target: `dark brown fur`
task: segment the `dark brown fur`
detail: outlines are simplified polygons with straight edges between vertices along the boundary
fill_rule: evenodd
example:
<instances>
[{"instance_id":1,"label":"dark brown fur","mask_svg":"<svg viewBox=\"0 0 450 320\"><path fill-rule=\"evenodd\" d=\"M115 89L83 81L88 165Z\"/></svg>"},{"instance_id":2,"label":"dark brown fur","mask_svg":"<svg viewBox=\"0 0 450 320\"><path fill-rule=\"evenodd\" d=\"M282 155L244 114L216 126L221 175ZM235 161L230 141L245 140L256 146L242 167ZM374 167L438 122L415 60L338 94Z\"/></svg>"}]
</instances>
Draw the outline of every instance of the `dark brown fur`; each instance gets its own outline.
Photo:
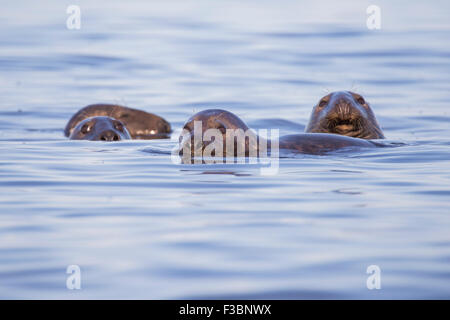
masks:
<instances>
[{"instance_id":1,"label":"dark brown fur","mask_svg":"<svg viewBox=\"0 0 450 320\"><path fill-rule=\"evenodd\" d=\"M64 132L66 136L70 136L77 124L87 118L99 116L104 116L117 119L123 122L133 139L152 139L169 138L169 134L171 133L171 126L166 120L154 114L139 110L118 105L104 104L93 104L83 108L73 115L67 124Z\"/></svg>"}]
</instances>

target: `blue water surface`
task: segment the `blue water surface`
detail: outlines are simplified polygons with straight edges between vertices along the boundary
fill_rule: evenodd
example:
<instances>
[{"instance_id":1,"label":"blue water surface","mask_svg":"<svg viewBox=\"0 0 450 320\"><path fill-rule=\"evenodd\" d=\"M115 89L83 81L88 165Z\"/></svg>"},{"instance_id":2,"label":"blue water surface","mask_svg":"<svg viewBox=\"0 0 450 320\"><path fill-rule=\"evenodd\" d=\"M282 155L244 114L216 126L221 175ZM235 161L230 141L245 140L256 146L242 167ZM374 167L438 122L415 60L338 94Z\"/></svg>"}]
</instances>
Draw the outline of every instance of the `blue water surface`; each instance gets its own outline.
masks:
<instances>
[{"instance_id":1,"label":"blue water surface","mask_svg":"<svg viewBox=\"0 0 450 320\"><path fill-rule=\"evenodd\" d=\"M268 298L272 299L335 298L339 299L450 298L450 26L448 1L380 1L381 30L369 30L366 25L368 1L169 1L44 1L2 2L0 26L0 299L84 298L169 299L178 298ZM195 112L215 106L239 114L253 129L279 129L281 134L302 133L313 106L327 91L352 90L361 93L371 103L389 143L404 143L398 147L333 153L325 156L295 155L280 159L277 175L262 175L258 164L185 165L172 163L170 155L184 121ZM159 114L170 121L175 129L172 139L110 143L66 140L62 130L72 114L85 105L100 102L122 104ZM72 31L66 27L67 7L73 3L81 7L81 29ZM81 290L69 290L66 286L68 265L81 267ZM378 265L381 271L381 289L369 290L366 285L369 265Z\"/></svg>"}]
</instances>

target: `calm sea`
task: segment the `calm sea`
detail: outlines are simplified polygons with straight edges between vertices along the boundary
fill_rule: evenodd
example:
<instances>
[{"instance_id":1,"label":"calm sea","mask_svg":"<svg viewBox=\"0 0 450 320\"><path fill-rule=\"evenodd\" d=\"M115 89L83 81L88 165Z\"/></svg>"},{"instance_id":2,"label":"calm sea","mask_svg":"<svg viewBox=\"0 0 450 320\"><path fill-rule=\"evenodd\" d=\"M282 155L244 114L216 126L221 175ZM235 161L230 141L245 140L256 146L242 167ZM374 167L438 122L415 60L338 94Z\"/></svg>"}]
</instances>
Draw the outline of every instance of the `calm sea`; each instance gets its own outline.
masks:
<instances>
[{"instance_id":1,"label":"calm sea","mask_svg":"<svg viewBox=\"0 0 450 320\"><path fill-rule=\"evenodd\" d=\"M61 298L65 299L96 298L264 298L287 299L310 298L450 298L450 3L446 1L376 1L381 10L381 30L369 30L366 25L368 1L126 1L13 1L1 3L0 22L0 298ZM262 176L259 165L185 165L172 163L170 155L184 121L195 112L211 107L227 109L239 115L254 129L279 129L281 134L303 132L313 105L328 91L351 90L361 93L370 102L388 139L405 146L331 154L324 156L294 155L281 159L277 175ZM171 140L110 142L68 141L62 130L72 114L85 105L98 102L117 103L159 114L171 122L175 130ZM69 290L66 285L68 265L81 267L81 290ZM73 3L81 8L81 29L68 29L66 8ZM381 289L367 289L367 268L373 264L380 268Z\"/></svg>"}]
</instances>

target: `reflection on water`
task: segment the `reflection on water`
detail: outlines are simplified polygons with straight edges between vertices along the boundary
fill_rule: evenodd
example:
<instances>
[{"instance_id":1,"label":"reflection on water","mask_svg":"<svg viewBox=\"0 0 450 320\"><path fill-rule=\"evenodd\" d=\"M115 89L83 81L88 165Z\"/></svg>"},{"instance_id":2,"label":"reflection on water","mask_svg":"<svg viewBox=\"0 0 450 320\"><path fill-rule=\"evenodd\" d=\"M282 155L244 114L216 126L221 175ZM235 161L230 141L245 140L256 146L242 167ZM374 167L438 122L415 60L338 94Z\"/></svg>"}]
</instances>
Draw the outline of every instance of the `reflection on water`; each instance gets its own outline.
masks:
<instances>
[{"instance_id":1,"label":"reflection on water","mask_svg":"<svg viewBox=\"0 0 450 320\"><path fill-rule=\"evenodd\" d=\"M450 298L450 228L449 77L450 63L448 3L444 1L403 5L382 1L382 30L370 31L365 28L366 3L343 2L337 7L327 0L315 3L254 1L244 3L189 1L166 4L81 2L82 26L78 31L65 29L66 4L42 0L24 8L20 2L6 3L0 14L0 98L0 298ZM327 92L351 89L363 94L372 105L391 147L323 155L287 155L281 158L278 175L261 176L259 165L239 164L196 165L172 164L170 155L184 121L195 112L208 108L224 108L238 115L254 129L280 129L280 135L303 132L313 105ZM171 121L175 130L171 140L106 142L68 141L62 131L70 116L84 105L98 102L124 104L158 114ZM82 271L82 290L66 290L66 266L78 264ZM366 289L367 266L378 265L382 272L382 290Z\"/></svg>"}]
</instances>

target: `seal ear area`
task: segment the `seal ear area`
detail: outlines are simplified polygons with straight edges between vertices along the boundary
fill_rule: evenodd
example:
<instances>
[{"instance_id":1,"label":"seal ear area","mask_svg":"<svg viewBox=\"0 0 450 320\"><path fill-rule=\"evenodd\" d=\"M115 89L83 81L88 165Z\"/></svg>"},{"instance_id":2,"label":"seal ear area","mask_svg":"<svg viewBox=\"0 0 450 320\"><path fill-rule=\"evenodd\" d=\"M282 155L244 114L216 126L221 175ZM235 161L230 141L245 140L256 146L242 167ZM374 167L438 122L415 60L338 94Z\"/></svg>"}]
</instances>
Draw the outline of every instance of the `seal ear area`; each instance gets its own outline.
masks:
<instances>
[{"instance_id":1,"label":"seal ear area","mask_svg":"<svg viewBox=\"0 0 450 320\"><path fill-rule=\"evenodd\" d=\"M367 109L371 107L369 105L362 95L352 92L350 92L350 93L356 102L360 105L366 108Z\"/></svg>"}]
</instances>

